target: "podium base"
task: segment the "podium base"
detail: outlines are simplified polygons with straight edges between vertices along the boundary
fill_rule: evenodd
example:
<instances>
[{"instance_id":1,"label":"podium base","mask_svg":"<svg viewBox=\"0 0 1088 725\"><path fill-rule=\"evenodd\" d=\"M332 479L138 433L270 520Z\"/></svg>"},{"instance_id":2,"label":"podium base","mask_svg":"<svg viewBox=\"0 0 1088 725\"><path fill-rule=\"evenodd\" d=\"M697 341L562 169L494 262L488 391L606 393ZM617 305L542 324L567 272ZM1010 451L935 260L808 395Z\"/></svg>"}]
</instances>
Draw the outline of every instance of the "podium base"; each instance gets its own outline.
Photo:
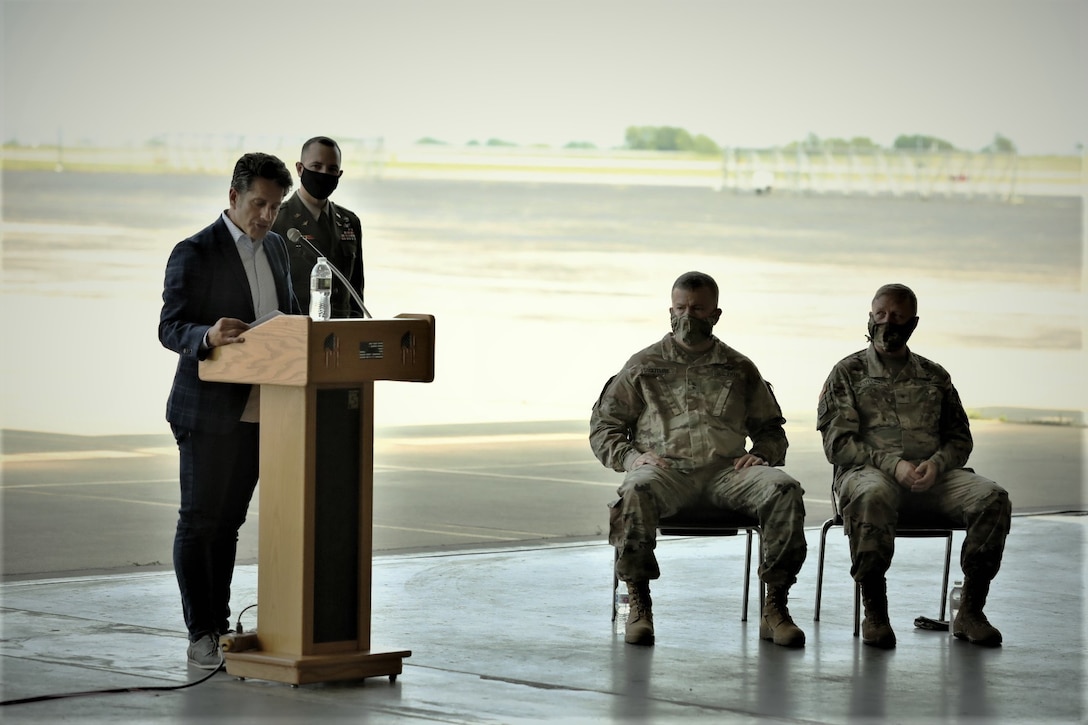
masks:
<instances>
[{"instance_id":1,"label":"podium base","mask_svg":"<svg viewBox=\"0 0 1088 725\"><path fill-rule=\"evenodd\" d=\"M354 680L380 676L389 676L392 683L402 671L403 659L412 655L410 650L382 652L354 652L325 655L288 655L252 650L240 652L224 652L227 674L242 678L259 679L297 685L333 681Z\"/></svg>"}]
</instances>

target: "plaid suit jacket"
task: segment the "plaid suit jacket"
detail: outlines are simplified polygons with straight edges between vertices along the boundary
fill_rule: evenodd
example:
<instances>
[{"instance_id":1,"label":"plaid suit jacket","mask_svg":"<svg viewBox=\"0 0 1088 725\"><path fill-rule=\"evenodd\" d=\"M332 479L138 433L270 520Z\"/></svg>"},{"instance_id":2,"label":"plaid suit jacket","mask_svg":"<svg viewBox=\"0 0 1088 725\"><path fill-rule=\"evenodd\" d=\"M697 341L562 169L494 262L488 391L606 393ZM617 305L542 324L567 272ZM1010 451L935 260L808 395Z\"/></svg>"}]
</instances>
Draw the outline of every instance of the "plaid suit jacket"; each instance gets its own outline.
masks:
<instances>
[{"instance_id":1,"label":"plaid suit jacket","mask_svg":"<svg viewBox=\"0 0 1088 725\"><path fill-rule=\"evenodd\" d=\"M250 323L256 318L250 285L234 241L221 216L212 224L174 247L167 264L158 332L161 345L179 354L179 358L166 409L166 418L171 424L185 428L210 432L227 432L238 424L251 388L245 384L205 382L198 378L198 363L209 351L201 351L201 343L207 331L221 317L233 317ZM279 310L288 314L300 314L299 306L290 285L290 265L286 241L271 231L262 242L275 280Z\"/></svg>"}]
</instances>

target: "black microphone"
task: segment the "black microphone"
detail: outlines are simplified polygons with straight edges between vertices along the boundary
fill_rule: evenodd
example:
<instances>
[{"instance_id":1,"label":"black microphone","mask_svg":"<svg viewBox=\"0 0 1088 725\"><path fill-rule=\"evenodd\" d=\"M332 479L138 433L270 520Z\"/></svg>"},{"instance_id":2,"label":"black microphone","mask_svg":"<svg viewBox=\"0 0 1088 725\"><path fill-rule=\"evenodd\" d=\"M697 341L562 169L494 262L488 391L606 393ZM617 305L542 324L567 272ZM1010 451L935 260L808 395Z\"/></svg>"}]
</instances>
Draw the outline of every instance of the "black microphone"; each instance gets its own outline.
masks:
<instances>
[{"instance_id":1,"label":"black microphone","mask_svg":"<svg viewBox=\"0 0 1088 725\"><path fill-rule=\"evenodd\" d=\"M347 289L349 293L360 308L365 317L372 319L372 316L367 309L364 304L361 297L348 280L326 256L326 260L332 271ZM323 253L311 242L302 235L297 228L290 228L287 232L287 238L296 245L297 248L301 249L304 242L317 257L325 257Z\"/></svg>"}]
</instances>

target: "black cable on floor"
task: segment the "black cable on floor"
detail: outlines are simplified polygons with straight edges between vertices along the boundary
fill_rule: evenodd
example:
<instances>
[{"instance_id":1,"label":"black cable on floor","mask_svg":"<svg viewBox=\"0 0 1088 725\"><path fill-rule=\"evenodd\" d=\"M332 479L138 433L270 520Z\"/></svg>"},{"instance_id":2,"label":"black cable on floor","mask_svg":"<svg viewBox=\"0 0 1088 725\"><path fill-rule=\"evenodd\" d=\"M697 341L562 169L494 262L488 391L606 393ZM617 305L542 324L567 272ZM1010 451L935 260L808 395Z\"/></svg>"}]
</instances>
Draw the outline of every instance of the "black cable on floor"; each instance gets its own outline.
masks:
<instances>
[{"instance_id":1,"label":"black cable on floor","mask_svg":"<svg viewBox=\"0 0 1088 725\"><path fill-rule=\"evenodd\" d=\"M146 692L158 692L179 690L201 684L209 679L225 667L223 655L220 650L220 661L217 667L204 677L198 680L179 685L119 688L55 694L10 700L0 701L0 706L24 704L35 702L103 694L112 694ZM236 633L243 633L241 618L244 613L258 605L254 603L244 608L238 615L236 627Z\"/></svg>"},{"instance_id":2,"label":"black cable on floor","mask_svg":"<svg viewBox=\"0 0 1088 725\"><path fill-rule=\"evenodd\" d=\"M147 692L159 692L179 690L202 684L223 669L225 663L221 652L219 665L206 676L198 680L177 685L163 686L144 686L108 689L46 695L10 700L0 701L0 706L15 705L52 700L94 695Z\"/></svg>"}]
</instances>

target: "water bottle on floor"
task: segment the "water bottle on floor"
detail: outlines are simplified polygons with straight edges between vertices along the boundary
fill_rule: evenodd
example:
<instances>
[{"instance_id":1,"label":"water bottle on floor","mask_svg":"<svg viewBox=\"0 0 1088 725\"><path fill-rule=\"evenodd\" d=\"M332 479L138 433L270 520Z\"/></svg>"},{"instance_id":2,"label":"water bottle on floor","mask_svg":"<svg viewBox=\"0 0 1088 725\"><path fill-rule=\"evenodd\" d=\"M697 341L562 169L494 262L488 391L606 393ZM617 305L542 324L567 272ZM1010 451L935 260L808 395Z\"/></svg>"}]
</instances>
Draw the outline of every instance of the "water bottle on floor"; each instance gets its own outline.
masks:
<instances>
[{"instance_id":1,"label":"water bottle on floor","mask_svg":"<svg viewBox=\"0 0 1088 725\"><path fill-rule=\"evenodd\" d=\"M615 604L616 614L614 622L614 631L618 633L624 633L630 609L629 596L626 583L621 581L615 591Z\"/></svg>"},{"instance_id":2,"label":"water bottle on floor","mask_svg":"<svg viewBox=\"0 0 1088 725\"><path fill-rule=\"evenodd\" d=\"M959 610L961 605L962 591L962 586L963 582L960 580L956 580L949 594L948 613L949 629L952 630L952 625Z\"/></svg>"},{"instance_id":3,"label":"water bottle on floor","mask_svg":"<svg viewBox=\"0 0 1088 725\"><path fill-rule=\"evenodd\" d=\"M319 257L311 272L310 283L310 298L309 315L312 320L319 321L329 320L331 316L332 271L325 257Z\"/></svg>"}]
</instances>

